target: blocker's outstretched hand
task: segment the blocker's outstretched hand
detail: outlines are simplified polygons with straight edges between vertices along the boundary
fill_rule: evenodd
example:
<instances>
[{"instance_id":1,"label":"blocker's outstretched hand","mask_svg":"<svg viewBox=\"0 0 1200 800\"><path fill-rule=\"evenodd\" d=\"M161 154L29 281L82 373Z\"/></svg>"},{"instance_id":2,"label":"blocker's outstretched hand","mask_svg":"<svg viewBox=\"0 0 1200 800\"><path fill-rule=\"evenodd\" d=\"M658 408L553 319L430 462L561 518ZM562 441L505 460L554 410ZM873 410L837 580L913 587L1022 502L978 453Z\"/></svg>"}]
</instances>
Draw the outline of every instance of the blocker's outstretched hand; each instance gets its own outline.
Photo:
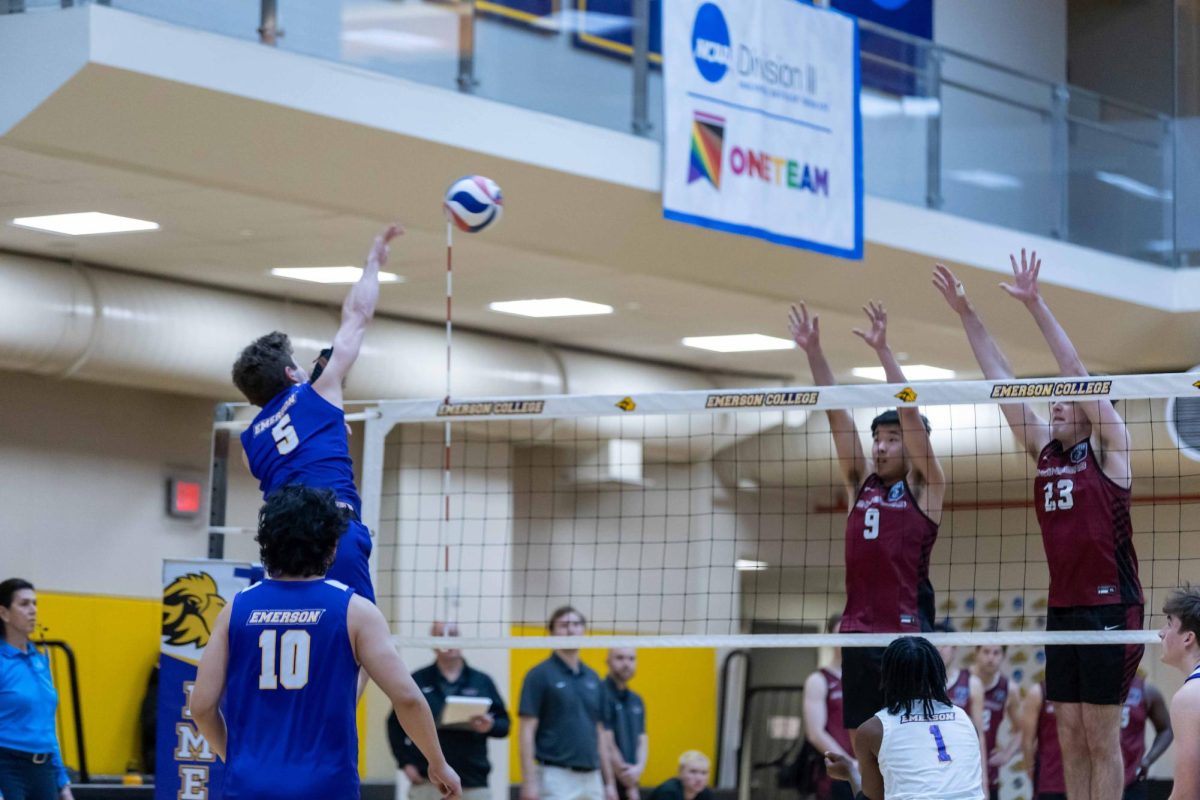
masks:
<instances>
[{"instance_id":1,"label":"blocker's outstretched hand","mask_svg":"<svg viewBox=\"0 0 1200 800\"><path fill-rule=\"evenodd\" d=\"M797 345L807 353L814 349L819 350L820 346L819 318L815 314L810 315L805 303L801 301L799 305L793 304L789 310L788 325L790 334Z\"/></svg>"},{"instance_id":2,"label":"blocker's outstretched hand","mask_svg":"<svg viewBox=\"0 0 1200 800\"><path fill-rule=\"evenodd\" d=\"M879 351L887 348L886 334L887 326L887 314L883 304L870 301L863 309L871 323L871 327L866 331L857 328L853 330L854 334L863 339L872 349Z\"/></svg>"},{"instance_id":3,"label":"blocker's outstretched hand","mask_svg":"<svg viewBox=\"0 0 1200 800\"><path fill-rule=\"evenodd\" d=\"M1018 265L1014 254L1010 254L1010 261L1014 276L1014 280L1012 284L1002 282L1000 286L1012 297L1022 302L1028 306L1037 302L1040 298L1038 284L1038 279L1041 263L1037 256L1035 251L1031 252L1027 260L1025 248L1021 249L1021 264Z\"/></svg>"},{"instance_id":4,"label":"blocker's outstretched hand","mask_svg":"<svg viewBox=\"0 0 1200 800\"><path fill-rule=\"evenodd\" d=\"M941 293L952 310L961 315L970 310L970 304L966 294L965 287L945 265L939 263L934 266L932 282L934 287Z\"/></svg>"}]
</instances>

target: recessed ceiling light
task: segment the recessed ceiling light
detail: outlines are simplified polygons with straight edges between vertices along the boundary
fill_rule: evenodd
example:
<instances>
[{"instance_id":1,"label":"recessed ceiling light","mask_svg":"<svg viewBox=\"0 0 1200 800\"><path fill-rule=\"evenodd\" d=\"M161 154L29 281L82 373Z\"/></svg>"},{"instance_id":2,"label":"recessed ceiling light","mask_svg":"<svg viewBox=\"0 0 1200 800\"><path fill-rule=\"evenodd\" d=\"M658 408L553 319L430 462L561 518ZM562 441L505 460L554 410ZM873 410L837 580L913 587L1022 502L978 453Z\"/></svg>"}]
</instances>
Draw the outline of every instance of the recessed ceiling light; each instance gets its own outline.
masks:
<instances>
[{"instance_id":1,"label":"recessed ceiling light","mask_svg":"<svg viewBox=\"0 0 1200 800\"><path fill-rule=\"evenodd\" d=\"M81 212L53 215L16 218L11 221L13 225L36 230L75 236L157 230L160 226L154 222L119 216L98 212Z\"/></svg>"},{"instance_id":2,"label":"recessed ceiling light","mask_svg":"<svg viewBox=\"0 0 1200 800\"><path fill-rule=\"evenodd\" d=\"M902 365L902 370L906 380L916 381L921 380L946 380L953 379L956 375L955 371L923 364ZM852 374L859 377L882 382L886 382L886 376L883 367L861 367L852 369Z\"/></svg>"},{"instance_id":3,"label":"recessed ceiling light","mask_svg":"<svg viewBox=\"0 0 1200 800\"><path fill-rule=\"evenodd\" d=\"M488 305L490 310L501 313L531 317L561 317L612 314L614 309L609 305L564 297L493 302Z\"/></svg>"},{"instance_id":4,"label":"recessed ceiling light","mask_svg":"<svg viewBox=\"0 0 1200 800\"><path fill-rule=\"evenodd\" d=\"M736 559L734 566L737 571L765 571L768 567L768 563L764 561L744 559Z\"/></svg>"},{"instance_id":5,"label":"recessed ceiling light","mask_svg":"<svg viewBox=\"0 0 1200 800\"><path fill-rule=\"evenodd\" d=\"M356 283L361 277L363 268L350 266L331 266L329 267L308 267L274 268L270 270L270 274L274 276L288 279L325 284L349 284ZM379 272L379 279L380 283L390 283L403 282L403 278L396 274L388 272Z\"/></svg>"},{"instance_id":6,"label":"recessed ceiling light","mask_svg":"<svg viewBox=\"0 0 1200 800\"><path fill-rule=\"evenodd\" d=\"M791 340L759 334L728 335L693 337L686 337L681 341L685 346L724 353L792 349L796 347L795 342Z\"/></svg>"}]
</instances>

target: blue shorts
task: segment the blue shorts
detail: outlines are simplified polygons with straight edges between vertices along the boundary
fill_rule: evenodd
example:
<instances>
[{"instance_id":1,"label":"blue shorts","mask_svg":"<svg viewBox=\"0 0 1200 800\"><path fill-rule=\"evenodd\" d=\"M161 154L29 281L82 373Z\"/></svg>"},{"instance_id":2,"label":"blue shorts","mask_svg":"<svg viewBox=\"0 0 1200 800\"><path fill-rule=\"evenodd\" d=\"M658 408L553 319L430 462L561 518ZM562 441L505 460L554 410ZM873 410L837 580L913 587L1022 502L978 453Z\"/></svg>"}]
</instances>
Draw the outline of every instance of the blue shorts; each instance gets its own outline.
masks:
<instances>
[{"instance_id":1,"label":"blue shorts","mask_svg":"<svg viewBox=\"0 0 1200 800\"><path fill-rule=\"evenodd\" d=\"M326 578L336 580L349 586L359 595L374 603L376 599L370 575L369 558L372 551L372 541L368 530L358 519L352 519L346 531L339 539L334 563L327 573Z\"/></svg>"}]
</instances>

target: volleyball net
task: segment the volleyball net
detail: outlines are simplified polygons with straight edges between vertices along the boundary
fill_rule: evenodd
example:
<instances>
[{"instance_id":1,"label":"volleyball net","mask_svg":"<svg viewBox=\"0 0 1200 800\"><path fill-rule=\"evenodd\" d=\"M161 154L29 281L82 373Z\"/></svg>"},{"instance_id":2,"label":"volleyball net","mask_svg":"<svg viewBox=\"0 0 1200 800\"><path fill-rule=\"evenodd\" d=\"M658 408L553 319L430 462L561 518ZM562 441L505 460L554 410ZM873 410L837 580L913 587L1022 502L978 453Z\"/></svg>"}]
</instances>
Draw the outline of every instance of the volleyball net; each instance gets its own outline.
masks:
<instances>
[{"instance_id":1,"label":"volleyball net","mask_svg":"<svg viewBox=\"0 0 1200 800\"><path fill-rule=\"evenodd\" d=\"M937 618L958 631L929 638L956 644L1152 641L1166 594L1200 571L1200 373L1063 378L573 396L382 402L366 414L363 466L364 519L376 534L376 590L401 645L432 646L431 621L456 621L462 647L537 648L564 644L545 634L550 612L568 604L587 616L594 646L679 647L760 647L882 644L892 635L827 636L825 621L845 605L846 490L825 411L850 410L869 457L872 418L890 408L915 404L930 421L932 446L948 479L944 510L929 567ZM1144 631L1102 633L1045 633L1049 574L1034 505L1034 462L1010 432L1001 404L1029 402L1044 416L1055 399L1115 401L1131 440L1133 538L1148 611Z\"/></svg>"}]
</instances>

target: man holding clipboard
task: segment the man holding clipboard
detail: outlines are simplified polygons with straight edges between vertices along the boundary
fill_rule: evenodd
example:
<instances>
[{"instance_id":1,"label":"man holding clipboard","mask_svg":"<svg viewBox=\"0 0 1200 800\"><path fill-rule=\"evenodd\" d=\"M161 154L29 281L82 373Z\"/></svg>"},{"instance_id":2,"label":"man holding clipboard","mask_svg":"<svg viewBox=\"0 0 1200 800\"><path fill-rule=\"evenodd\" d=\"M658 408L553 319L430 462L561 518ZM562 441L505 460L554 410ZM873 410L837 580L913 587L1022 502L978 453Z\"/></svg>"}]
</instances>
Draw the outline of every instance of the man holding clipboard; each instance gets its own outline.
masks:
<instances>
[{"instance_id":1,"label":"man holding clipboard","mask_svg":"<svg viewBox=\"0 0 1200 800\"><path fill-rule=\"evenodd\" d=\"M438 737L447 761L462 779L464 800L491 800L487 782L491 767L487 752L487 738L506 738L510 729L510 719L503 700L490 676L467 665L459 649L435 650L435 663L413 673L413 679L421 689L438 724ZM392 713L388 718L388 737L394 757L412 784L408 797L412 800L435 800L440 796L426 778L427 763ZM460 635L456 623L434 622L430 635L452 637Z\"/></svg>"}]
</instances>

